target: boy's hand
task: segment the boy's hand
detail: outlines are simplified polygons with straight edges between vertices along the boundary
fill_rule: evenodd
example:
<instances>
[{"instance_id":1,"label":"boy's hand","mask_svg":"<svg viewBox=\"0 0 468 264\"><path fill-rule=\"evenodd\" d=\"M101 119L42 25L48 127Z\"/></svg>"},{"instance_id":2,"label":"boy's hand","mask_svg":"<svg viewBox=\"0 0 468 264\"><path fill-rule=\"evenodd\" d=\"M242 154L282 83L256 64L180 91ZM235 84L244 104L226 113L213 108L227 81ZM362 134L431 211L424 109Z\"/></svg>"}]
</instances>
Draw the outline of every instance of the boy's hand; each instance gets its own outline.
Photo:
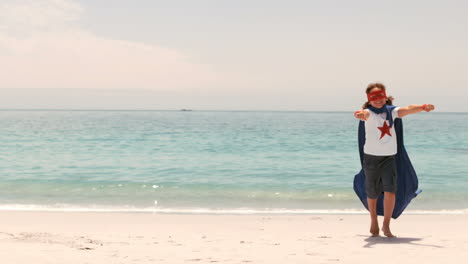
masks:
<instances>
[{"instance_id":1,"label":"boy's hand","mask_svg":"<svg viewBox=\"0 0 468 264\"><path fill-rule=\"evenodd\" d=\"M429 112L435 109L435 106L431 104L424 104L422 107L423 110L427 112Z\"/></svg>"},{"instance_id":2,"label":"boy's hand","mask_svg":"<svg viewBox=\"0 0 468 264\"><path fill-rule=\"evenodd\" d=\"M367 120L369 116L369 112L368 111L360 110L361 111L356 111L354 114L354 116L358 119L363 120L361 121L365 121Z\"/></svg>"}]
</instances>

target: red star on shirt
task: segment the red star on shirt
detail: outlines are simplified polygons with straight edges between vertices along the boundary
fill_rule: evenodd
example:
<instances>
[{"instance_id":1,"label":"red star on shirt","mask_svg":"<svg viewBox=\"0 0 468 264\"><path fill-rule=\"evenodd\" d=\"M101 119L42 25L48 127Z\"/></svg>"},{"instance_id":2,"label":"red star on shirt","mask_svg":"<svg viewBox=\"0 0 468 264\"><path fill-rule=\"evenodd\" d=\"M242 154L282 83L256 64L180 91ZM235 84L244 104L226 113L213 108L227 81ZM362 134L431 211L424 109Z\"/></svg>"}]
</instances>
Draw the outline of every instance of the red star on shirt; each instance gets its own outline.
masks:
<instances>
[{"instance_id":1,"label":"red star on shirt","mask_svg":"<svg viewBox=\"0 0 468 264\"><path fill-rule=\"evenodd\" d=\"M383 138L385 135L386 134L390 136L392 136L390 132L390 127L388 126L386 120L383 125L383 127L379 127L377 128L381 131L381 135L379 139L379 140Z\"/></svg>"}]
</instances>

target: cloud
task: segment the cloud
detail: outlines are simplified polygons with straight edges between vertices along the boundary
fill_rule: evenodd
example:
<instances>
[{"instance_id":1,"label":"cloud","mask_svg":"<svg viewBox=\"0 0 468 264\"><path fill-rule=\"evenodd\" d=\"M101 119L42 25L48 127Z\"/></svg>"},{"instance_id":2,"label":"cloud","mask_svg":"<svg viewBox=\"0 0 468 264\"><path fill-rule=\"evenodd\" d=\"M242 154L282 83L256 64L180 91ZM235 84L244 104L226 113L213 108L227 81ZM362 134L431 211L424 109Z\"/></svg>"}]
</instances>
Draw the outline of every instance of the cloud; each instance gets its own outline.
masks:
<instances>
[{"instance_id":1,"label":"cloud","mask_svg":"<svg viewBox=\"0 0 468 264\"><path fill-rule=\"evenodd\" d=\"M68 0L5 0L0 5L1 14L0 21L3 30L8 30L11 32L38 30L57 28L66 23L77 21L83 12L83 8L75 2Z\"/></svg>"},{"instance_id":2,"label":"cloud","mask_svg":"<svg viewBox=\"0 0 468 264\"><path fill-rule=\"evenodd\" d=\"M71 0L18 0L5 2L0 5L1 14L0 43L0 70L2 74L2 80L0 88L88 88L111 89L134 89L169 90L207 86L216 82L216 74L207 66L191 62L189 57L177 50L144 43L111 39L97 35L79 25L80 17L84 11L83 7Z\"/></svg>"}]
</instances>

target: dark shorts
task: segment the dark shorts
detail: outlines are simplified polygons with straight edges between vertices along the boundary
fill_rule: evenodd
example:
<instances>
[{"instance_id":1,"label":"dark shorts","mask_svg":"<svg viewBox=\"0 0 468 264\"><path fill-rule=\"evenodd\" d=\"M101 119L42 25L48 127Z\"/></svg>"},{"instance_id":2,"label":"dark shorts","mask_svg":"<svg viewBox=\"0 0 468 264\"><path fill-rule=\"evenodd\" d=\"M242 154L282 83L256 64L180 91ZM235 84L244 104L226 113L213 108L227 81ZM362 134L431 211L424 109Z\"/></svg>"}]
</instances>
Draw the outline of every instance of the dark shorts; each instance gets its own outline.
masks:
<instances>
[{"instance_id":1,"label":"dark shorts","mask_svg":"<svg viewBox=\"0 0 468 264\"><path fill-rule=\"evenodd\" d=\"M396 193L397 189L397 174L395 156L376 156L364 154L363 167L366 179L365 188L366 186L367 197L371 199L376 199L383 192L389 192Z\"/></svg>"}]
</instances>

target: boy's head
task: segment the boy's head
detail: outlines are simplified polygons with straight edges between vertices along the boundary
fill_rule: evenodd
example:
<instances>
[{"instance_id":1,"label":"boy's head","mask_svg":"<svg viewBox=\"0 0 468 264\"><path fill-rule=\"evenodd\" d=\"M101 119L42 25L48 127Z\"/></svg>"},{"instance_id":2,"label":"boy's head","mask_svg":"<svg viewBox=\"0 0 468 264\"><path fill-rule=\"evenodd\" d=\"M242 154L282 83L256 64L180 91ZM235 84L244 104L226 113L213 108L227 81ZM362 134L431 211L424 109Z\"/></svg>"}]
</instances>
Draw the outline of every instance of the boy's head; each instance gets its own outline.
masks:
<instances>
[{"instance_id":1,"label":"boy's head","mask_svg":"<svg viewBox=\"0 0 468 264\"><path fill-rule=\"evenodd\" d=\"M368 104L376 108L380 108L389 103L389 100L391 105L391 99L387 97L386 93L386 89L384 85L381 83L370 83L366 89L366 92L368 100Z\"/></svg>"}]
</instances>

